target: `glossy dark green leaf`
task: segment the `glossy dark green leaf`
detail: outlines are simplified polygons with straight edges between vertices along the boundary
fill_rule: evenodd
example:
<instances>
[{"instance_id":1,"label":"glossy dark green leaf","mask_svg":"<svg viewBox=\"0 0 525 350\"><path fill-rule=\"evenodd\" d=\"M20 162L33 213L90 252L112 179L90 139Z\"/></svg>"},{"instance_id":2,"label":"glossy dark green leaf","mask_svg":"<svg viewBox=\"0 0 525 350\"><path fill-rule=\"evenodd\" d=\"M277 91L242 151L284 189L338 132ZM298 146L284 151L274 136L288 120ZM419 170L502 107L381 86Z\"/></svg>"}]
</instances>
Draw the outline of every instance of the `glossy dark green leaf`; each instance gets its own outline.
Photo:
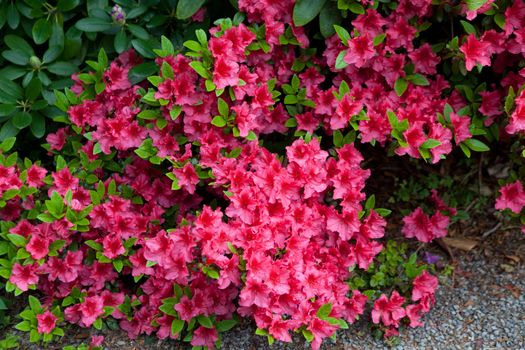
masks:
<instances>
[{"instance_id":1,"label":"glossy dark green leaf","mask_svg":"<svg viewBox=\"0 0 525 350\"><path fill-rule=\"evenodd\" d=\"M138 65L134 67L129 71L128 78L132 84L137 84L145 79L149 76L154 75L158 73L158 66L153 62L147 62Z\"/></svg>"},{"instance_id":2,"label":"glossy dark green leaf","mask_svg":"<svg viewBox=\"0 0 525 350\"><path fill-rule=\"evenodd\" d=\"M73 9L79 5L80 1L81 0L59 0L57 4L57 8L61 11L64 12L69 11Z\"/></svg>"},{"instance_id":3,"label":"glossy dark green leaf","mask_svg":"<svg viewBox=\"0 0 525 350\"><path fill-rule=\"evenodd\" d=\"M13 113L16 109L16 105L10 104L0 104L0 117L2 117L7 116Z\"/></svg>"},{"instance_id":4,"label":"glossy dark green leaf","mask_svg":"<svg viewBox=\"0 0 525 350\"><path fill-rule=\"evenodd\" d=\"M51 64L47 66L47 70L52 73L57 75L68 76L72 75L78 71L78 67L75 65L69 62L64 62L60 61Z\"/></svg>"},{"instance_id":5,"label":"glossy dark green leaf","mask_svg":"<svg viewBox=\"0 0 525 350\"><path fill-rule=\"evenodd\" d=\"M17 100L21 100L23 97L23 91L21 87L17 84L14 82L3 77L0 77L0 93L2 93L0 97L7 96L8 96L11 101L11 102L4 101L6 102L4 103L14 104ZM0 100L2 99L4 98L0 98Z\"/></svg>"},{"instance_id":6,"label":"glossy dark green leaf","mask_svg":"<svg viewBox=\"0 0 525 350\"><path fill-rule=\"evenodd\" d=\"M114 47L117 52L120 53L124 52L127 49L128 45L128 39L125 31L121 29L117 34L114 39Z\"/></svg>"},{"instance_id":7,"label":"glossy dark green leaf","mask_svg":"<svg viewBox=\"0 0 525 350\"><path fill-rule=\"evenodd\" d=\"M13 125L14 126L19 129L22 129L30 125L32 121L32 116L28 112L20 111L16 113L15 113L12 118L11 120Z\"/></svg>"},{"instance_id":8,"label":"glossy dark green leaf","mask_svg":"<svg viewBox=\"0 0 525 350\"><path fill-rule=\"evenodd\" d=\"M303 26L311 21L318 15L325 4L326 0L298 0L295 4L293 11L293 21L296 26Z\"/></svg>"},{"instance_id":9,"label":"glossy dark green leaf","mask_svg":"<svg viewBox=\"0 0 525 350\"><path fill-rule=\"evenodd\" d=\"M32 34L34 42L37 44L42 44L48 40L51 35L52 26L50 21L46 20L48 19L42 18L38 20L37 20L33 26L32 30Z\"/></svg>"},{"instance_id":10,"label":"glossy dark green leaf","mask_svg":"<svg viewBox=\"0 0 525 350\"><path fill-rule=\"evenodd\" d=\"M7 50L2 52L2 55L5 59L14 64L22 66L26 66L28 64L29 60L29 56L28 56L22 52L18 51L11 50Z\"/></svg>"},{"instance_id":11,"label":"glossy dark green leaf","mask_svg":"<svg viewBox=\"0 0 525 350\"><path fill-rule=\"evenodd\" d=\"M149 41L138 39L132 39L131 43L134 49L141 55L147 58L153 59L155 56L154 52L152 50L151 42Z\"/></svg>"},{"instance_id":12,"label":"glossy dark green leaf","mask_svg":"<svg viewBox=\"0 0 525 350\"><path fill-rule=\"evenodd\" d=\"M7 35L4 37L4 41L8 47L12 50L17 51L24 53L27 57L34 55L34 51L30 44L24 39L16 35Z\"/></svg>"},{"instance_id":13,"label":"glossy dark green leaf","mask_svg":"<svg viewBox=\"0 0 525 350\"><path fill-rule=\"evenodd\" d=\"M37 78L33 78L30 82L25 89L25 98L29 100L30 101L35 101L40 95L42 90L42 86L41 81Z\"/></svg>"},{"instance_id":14,"label":"glossy dark green leaf","mask_svg":"<svg viewBox=\"0 0 525 350\"><path fill-rule=\"evenodd\" d=\"M5 140L6 139L17 135L19 131L10 121L5 123L4 124L0 130L0 142Z\"/></svg>"},{"instance_id":15,"label":"glossy dark green leaf","mask_svg":"<svg viewBox=\"0 0 525 350\"><path fill-rule=\"evenodd\" d=\"M58 46L50 46L46 51L43 56L43 63L50 63L54 61L62 52L62 47Z\"/></svg>"},{"instance_id":16,"label":"glossy dark green leaf","mask_svg":"<svg viewBox=\"0 0 525 350\"><path fill-rule=\"evenodd\" d=\"M10 65L1 69L0 70L0 77L3 77L10 80L14 80L24 75L28 70L28 68L24 67Z\"/></svg>"},{"instance_id":17,"label":"glossy dark green leaf","mask_svg":"<svg viewBox=\"0 0 525 350\"><path fill-rule=\"evenodd\" d=\"M62 25L61 25L57 23L53 23L52 27L51 34L49 41L49 45L52 46L58 46L63 48L64 46L64 33Z\"/></svg>"},{"instance_id":18,"label":"glossy dark green leaf","mask_svg":"<svg viewBox=\"0 0 525 350\"><path fill-rule=\"evenodd\" d=\"M7 9L7 20L8 26L12 29L16 29L18 26L20 22L20 15L18 11L15 6L14 2L11 2Z\"/></svg>"},{"instance_id":19,"label":"glossy dark green leaf","mask_svg":"<svg viewBox=\"0 0 525 350\"><path fill-rule=\"evenodd\" d=\"M140 16L148 11L148 7L143 5L132 9L126 14L126 19L131 19L136 18Z\"/></svg>"},{"instance_id":20,"label":"glossy dark green leaf","mask_svg":"<svg viewBox=\"0 0 525 350\"><path fill-rule=\"evenodd\" d=\"M149 34L146 30L139 26L138 25L128 24L128 26L127 27L131 34L137 38L145 40L148 40L149 38Z\"/></svg>"},{"instance_id":21,"label":"glossy dark green leaf","mask_svg":"<svg viewBox=\"0 0 525 350\"><path fill-rule=\"evenodd\" d=\"M341 13L334 2L330 1L325 4L325 5L322 9L319 16L320 31L322 35L326 38L331 36L335 34L335 30L334 25L339 25L342 21Z\"/></svg>"},{"instance_id":22,"label":"glossy dark green leaf","mask_svg":"<svg viewBox=\"0 0 525 350\"><path fill-rule=\"evenodd\" d=\"M75 27L80 30L86 32L101 32L109 29L112 27L112 23L108 20L98 18L94 17L90 17L79 20L75 25Z\"/></svg>"},{"instance_id":23,"label":"glossy dark green leaf","mask_svg":"<svg viewBox=\"0 0 525 350\"><path fill-rule=\"evenodd\" d=\"M177 5L176 12L176 16L177 18L182 20L187 19L194 15L199 9L203 4L206 0L179 0Z\"/></svg>"}]
</instances>

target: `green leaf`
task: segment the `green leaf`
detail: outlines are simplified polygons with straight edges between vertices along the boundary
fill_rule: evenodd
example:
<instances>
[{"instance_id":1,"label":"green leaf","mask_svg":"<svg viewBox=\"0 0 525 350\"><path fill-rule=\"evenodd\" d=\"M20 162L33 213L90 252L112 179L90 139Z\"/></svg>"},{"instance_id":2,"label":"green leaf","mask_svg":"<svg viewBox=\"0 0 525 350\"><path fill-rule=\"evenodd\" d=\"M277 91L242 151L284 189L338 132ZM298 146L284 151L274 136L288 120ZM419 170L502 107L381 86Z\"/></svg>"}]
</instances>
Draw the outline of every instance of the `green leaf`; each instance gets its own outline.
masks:
<instances>
[{"instance_id":1,"label":"green leaf","mask_svg":"<svg viewBox=\"0 0 525 350\"><path fill-rule=\"evenodd\" d=\"M373 45L376 46L377 46L384 42L385 38L386 38L386 34L384 33L382 34L380 34L374 37L373 41Z\"/></svg>"},{"instance_id":2,"label":"green leaf","mask_svg":"<svg viewBox=\"0 0 525 350\"><path fill-rule=\"evenodd\" d=\"M351 38L349 32L344 28L338 25L334 25L334 28L337 34L345 46Z\"/></svg>"},{"instance_id":3,"label":"green leaf","mask_svg":"<svg viewBox=\"0 0 525 350\"><path fill-rule=\"evenodd\" d=\"M16 140L16 137L12 137L5 139L0 145L0 149L3 153L7 153L13 146Z\"/></svg>"},{"instance_id":4,"label":"green leaf","mask_svg":"<svg viewBox=\"0 0 525 350\"><path fill-rule=\"evenodd\" d=\"M464 141L463 142L468 148L474 151L479 152L485 152L490 150L490 149L486 144L479 140L471 138Z\"/></svg>"},{"instance_id":5,"label":"green leaf","mask_svg":"<svg viewBox=\"0 0 525 350\"><path fill-rule=\"evenodd\" d=\"M15 113L11 120L13 125L14 126L18 129L23 129L30 125L32 121L32 115L27 112L23 111L20 111Z\"/></svg>"},{"instance_id":6,"label":"green leaf","mask_svg":"<svg viewBox=\"0 0 525 350\"><path fill-rule=\"evenodd\" d=\"M122 271L123 265L123 261L121 260L114 260L113 263L113 265L116 271L120 273Z\"/></svg>"},{"instance_id":7,"label":"green leaf","mask_svg":"<svg viewBox=\"0 0 525 350\"><path fill-rule=\"evenodd\" d=\"M179 0L176 10L176 16L177 18L182 20L187 19L194 15L199 9L203 4L205 0Z\"/></svg>"},{"instance_id":8,"label":"green leaf","mask_svg":"<svg viewBox=\"0 0 525 350\"><path fill-rule=\"evenodd\" d=\"M213 324L210 318L203 315L199 315L198 317L197 315L197 320L199 324L206 328L210 328L208 329L214 328L213 325Z\"/></svg>"},{"instance_id":9,"label":"green leaf","mask_svg":"<svg viewBox=\"0 0 525 350\"><path fill-rule=\"evenodd\" d=\"M477 10L483 6L489 0L465 0L465 2L469 11L473 11Z\"/></svg>"},{"instance_id":10,"label":"green leaf","mask_svg":"<svg viewBox=\"0 0 525 350\"><path fill-rule=\"evenodd\" d=\"M42 313L42 307L40 301L35 297L31 295L28 298L30 309L36 314Z\"/></svg>"},{"instance_id":11,"label":"green leaf","mask_svg":"<svg viewBox=\"0 0 525 350\"><path fill-rule=\"evenodd\" d=\"M19 323L14 327L18 330L22 331L27 332L31 330L31 326L30 322L26 321L23 321Z\"/></svg>"},{"instance_id":12,"label":"green leaf","mask_svg":"<svg viewBox=\"0 0 525 350\"><path fill-rule=\"evenodd\" d=\"M149 76L153 75L158 72L158 66L153 62L147 62L138 65L132 68L129 72L128 77L130 81L132 84L136 84L142 81L148 77Z\"/></svg>"},{"instance_id":13,"label":"green leaf","mask_svg":"<svg viewBox=\"0 0 525 350\"><path fill-rule=\"evenodd\" d=\"M76 28L82 31L87 32L100 32L108 30L112 27L112 23L108 20L95 17L87 17L89 18L84 18L78 21L75 25Z\"/></svg>"},{"instance_id":14,"label":"green leaf","mask_svg":"<svg viewBox=\"0 0 525 350\"><path fill-rule=\"evenodd\" d=\"M24 247L26 244L26 238L20 235L16 234L7 234L7 237L15 246L20 247Z\"/></svg>"},{"instance_id":15,"label":"green leaf","mask_svg":"<svg viewBox=\"0 0 525 350\"><path fill-rule=\"evenodd\" d=\"M13 105L17 100L21 100L23 97L23 91L21 87L17 84L12 81L0 76L0 100L8 100L13 101ZM3 103L11 103L6 101Z\"/></svg>"},{"instance_id":16,"label":"green leaf","mask_svg":"<svg viewBox=\"0 0 525 350\"><path fill-rule=\"evenodd\" d=\"M174 52L174 47L172 42L171 41L171 40L164 36L162 36L161 39L161 47L164 52L169 55L173 55L175 51Z\"/></svg>"},{"instance_id":17,"label":"green leaf","mask_svg":"<svg viewBox=\"0 0 525 350\"><path fill-rule=\"evenodd\" d=\"M50 46L46 51L43 56L43 63L50 63L52 62L62 53L63 49L61 46Z\"/></svg>"},{"instance_id":18,"label":"green leaf","mask_svg":"<svg viewBox=\"0 0 525 350\"><path fill-rule=\"evenodd\" d=\"M346 54L346 50L342 50L338 55L336 59L335 66L335 68L339 70L342 69L343 69L348 66L348 65L344 59Z\"/></svg>"},{"instance_id":19,"label":"green leaf","mask_svg":"<svg viewBox=\"0 0 525 350\"><path fill-rule=\"evenodd\" d=\"M148 40L150 35L149 34L145 29L137 25L132 24L128 24L127 27L131 34L140 39L147 40Z\"/></svg>"},{"instance_id":20,"label":"green leaf","mask_svg":"<svg viewBox=\"0 0 525 350\"><path fill-rule=\"evenodd\" d=\"M57 7L61 12L66 12L71 10L78 6L80 2L79 0L58 0Z\"/></svg>"},{"instance_id":21,"label":"green leaf","mask_svg":"<svg viewBox=\"0 0 525 350\"><path fill-rule=\"evenodd\" d=\"M507 95L505 100L504 109L508 116L509 114L510 116L510 111L511 111L514 105L515 93L513 87L511 86L508 91L508 95Z\"/></svg>"},{"instance_id":22,"label":"green leaf","mask_svg":"<svg viewBox=\"0 0 525 350\"><path fill-rule=\"evenodd\" d=\"M99 51L97 58L99 66L99 68L104 69L107 67L108 67L108 57L103 47Z\"/></svg>"},{"instance_id":23,"label":"green leaf","mask_svg":"<svg viewBox=\"0 0 525 350\"><path fill-rule=\"evenodd\" d=\"M148 120L154 120L161 116L160 115L159 110L142 110L137 116L138 118Z\"/></svg>"},{"instance_id":24,"label":"green leaf","mask_svg":"<svg viewBox=\"0 0 525 350\"><path fill-rule=\"evenodd\" d=\"M17 135L19 131L19 129L18 129L11 124L13 123L4 123L4 124L0 130L0 141L2 141L6 139Z\"/></svg>"},{"instance_id":25,"label":"green leaf","mask_svg":"<svg viewBox=\"0 0 525 350\"><path fill-rule=\"evenodd\" d=\"M211 76L208 70L205 69L201 61L194 61L190 63L190 66L202 77L207 79L212 77Z\"/></svg>"},{"instance_id":26,"label":"green leaf","mask_svg":"<svg viewBox=\"0 0 525 350\"><path fill-rule=\"evenodd\" d=\"M233 319L229 320L224 320L217 323L216 327L217 331L221 332L225 332L233 328L237 323L237 321Z\"/></svg>"},{"instance_id":27,"label":"green leaf","mask_svg":"<svg viewBox=\"0 0 525 350\"><path fill-rule=\"evenodd\" d=\"M182 320L178 319L174 319L172 322L171 331L173 335L180 334L184 326L185 322Z\"/></svg>"},{"instance_id":28,"label":"green leaf","mask_svg":"<svg viewBox=\"0 0 525 350\"><path fill-rule=\"evenodd\" d=\"M25 98L29 100L30 101L34 101L39 97L41 93L42 87L41 81L37 78L33 78L30 83L29 83L25 89Z\"/></svg>"},{"instance_id":29,"label":"green leaf","mask_svg":"<svg viewBox=\"0 0 525 350\"><path fill-rule=\"evenodd\" d=\"M352 13L357 14L365 14L365 10L363 6L361 4L357 3L351 3L348 7L348 8Z\"/></svg>"},{"instance_id":30,"label":"green leaf","mask_svg":"<svg viewBox=\"0 0 525 350\"><path fill-rule=\"evenodd\" d=\"M23 53L27 56L29 57L34 55L34 51L31 45L28 44L27 41L20 37L19 36L10 34L4 37L4 41L8 47L12 50L17 51L19 51Z\"/></svg>"},{"instance_id":31,"label":"green leaf","mask_svg":"<svg viewBox=\"0 0 525 350\"><path fill-rule=\"evenodd\" d=\"M42 19L37 20L33 26L32 31L32 35L34 40L36 44L42 44L48 40L51 35L52 26L50 22L46 19L44 18L40 18Z\"/></svg>"},{"instance_id":32,"label":"green leaf","mask_svg":"<svg viewBox=\"0 0 525 350\"><path fill-rule=\"evenodd\" d=\"M217 100L219 114L224 117L227 117L229 114L229 107L227 103L222 98L218 98L218 102Z\"/></svg>"},{"instance_id":33,"label":"green leaf","mask_svg":"<svg viewBox=\"0 0 525 350\"><path fill-rule=\"evenodd\" d=\"M341 132L342 131L336 130L333 134L333 143L335 147L341 147L343 144L343 136Z\"/></svg>"},{"instance_id":34,"label":"green leaf","mask_svg":"<svg viewBox=\"0 0 525 350\"><path fill-rule=\"evenodd\" d=\"M327 38L335 34L335 30L334 25L339 25L342 21L341 13L334 2L330 1L325 4L320 13L319 18L320 31L323 36Z\"/></svg>"},{"instance_id":35,"label":"green leaf","mask_svg":"<svg viewBox=\"0 0 525 350\"><path fill-rule=\"evenodd\" d=\"M441 143L441 142L437 140L433 139L428 139L419 147L422 148L427 149L431 149L436 147L442 144Z\"/></svg>"},{"instance_id":36,"label":"green leaf","mask_svg":"<svg viewBox=\"0 0 525 350\"><path fill-rule=\"evenodd\" d=\"M332 305L331 303L327 303L327 304L322 305L318 310L316 314L317 317L322 320L328 318L332 310Z\"/></svg>"},{"instance_id":37,"label":"green leaf","mask_svg":"<svg viewBox=\"0 0 525 350\"><path fill-rule=\"evenodd\" d=\"M397 96L401 97L407 89L408 85L408 84L406 80L402 78L398 78L395 82L394 87L395 93L396 91Z\"/></svg>"},{"instance_id":38,"label":"green leaf","mask_svg":"<svg viewBox=\"0 0 525 350\"><path fill-rule=\"evenodd\" d=\"M147 58L153 59L156 57L153 51L150 40L134 39L130 41L132 42L131 43L134 48L138 53Z\"/></svg>"},{"instance_id":39,"label":"green leaf","mask_svg":"<svg viewBox=\"0 0 525 350\"><path fill-rule=\"evenodd\" d=\"M365 209L369 210L374 208L375 206L375 195L371 195L367 200L365 203Z\"/></svg>"},{"instance_id":40,"label":"green leaf","mask_svg":"<svg viewBox=\"0 0 525 350\"><path fill-rule=\"evenodd\" d=\"M221 116L216 116L212 119L211 124L218 127L224 127L226 124L226 120Z\"/></svg>"},{"instance_id":41,"label":"green leaf","mask_svg":"<svg viewBox=\"0 0 525 350\"><path fill-rule=\"evenodd\" d=\"M293 21L296 26L303 26L311 21L318 15L325 4L326 0L297 0L294 7L293 12Z\"/></svg>"},{"instance_id":42,"label":"green leaf","mask_svg":"<svg viewBox=\"0 0 525 350\"><path fill-rule=\"evenodd\" d=\"M124 30L120 30L116 35L114 39L114 47L117 52L120 53L124 52L127 49L128 45L128 40L126 32Z\"/></svg>"},{"instance_id":43,"label":"green leaf","mask_svg":"<svg viewBox=\"0 0 525 350\"><path fill-rule=\"evenodd\" d=\"M52 73L57 75L66 76L70 76L78 71L78 67L74 64L69 62L62 61L58 61L47 66L47 70Z\"/></svg>"},{"instance_id":44,"label":"green leaf","mask_svg":"<svg viewBox=\"0 0 525 350\"><path fill-rule=\"evenodd\" d=\"M476 35L477 33L476 29L473 25L466 21L462 20L460 20L460 22L464 29L467 34L472 34Z\"/></svg>"},{"instance_id":45,"label":"green leaf","mask_svg":"<svg viewBox=\"0 0 525 350\"><path fill-rule=\"evenodd\" d=\"M7 60L14 64L22 66L26 66L28 64L29 58L28 56L27 56L23 53L19 51L11 50L7 50L2 52L2 56Z\"/></svg>"},{"instance_id":46,"label":"green leaf","mask_svg":"<svg viewBox=\"0 0 525 350\"><path fill-rule=\"evenodd\" d=\"M166 79L172 79L174 78L174 74L173 69L169 63L165 61L163 61L161 67L162 77Z\"/></svg>"},{"instance_id":47,"label":"green leaf","mask_svg":"<svg viewBox=\"0 0 525 350\"><path fill-rule=\"evenodd\" d=\"M406 80L407 80L413 84L415 85L422 86L428 86L429 84L429 80L428 82L427 78L420 74L414 74L406 76Z\"/></svg>"}]
</instances>

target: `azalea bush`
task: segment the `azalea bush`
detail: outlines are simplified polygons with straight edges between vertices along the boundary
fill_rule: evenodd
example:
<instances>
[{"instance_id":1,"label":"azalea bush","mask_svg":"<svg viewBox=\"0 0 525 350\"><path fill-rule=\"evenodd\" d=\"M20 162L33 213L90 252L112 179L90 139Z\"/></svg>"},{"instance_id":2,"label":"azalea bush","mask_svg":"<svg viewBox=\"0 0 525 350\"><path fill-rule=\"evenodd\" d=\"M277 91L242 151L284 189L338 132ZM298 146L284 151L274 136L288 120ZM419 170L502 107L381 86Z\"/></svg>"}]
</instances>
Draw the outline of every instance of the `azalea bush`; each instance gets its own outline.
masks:
<instances>
[{"instance_id":1,"label":"azalea bush","mask_svg":"<svg viewBox=\"0 0 525 350\"><path fill-rule=\"evenodd\" d=\"M339 329L345 329L365 312L381 334L395 336L401 326L422 326L422 316L431 310L438 281L436 267L420 262L404 243L384 242L387 219L391 213L383 192L371 193L365 186L382 175L367 163L368 152L382 152L386 158L435 166L445 159L469 158L495 147L507 150L512 167L494 206L518 218L524 206L521 132L525 130L523 109L521 29L525 21L525 3L499 1L458 3L419 1L380 2L366 1L290 1L274 2L239 0L236 15L216 20L208 32L199 28L181 47L172 39L162 35L149 55L137 48L123 51L113 62L103 48L75 78L72 88L54 92L55 108L53 120L63 126L46 136L47 159L33 160L13 154L14 137L0 143L0 192L1 196L0 273L7 291L28 298L28 306L21 314L17 328L30 333L31 341L47 343L62 336L65 322L99 330L117 323L132 339L143 334L189 342L195 349L221 347L221 333L233 328L241 317L254 320L258 333L270 341L292 341L292 332L300 332L315 350ZM454 185L432 186L399 218L401 235L413 242L430 243L445 236L449 227L458 217L458 201L437 191L441 186L453 191ZM148 76L136 74L150 56L156 63ZM92 346L100 346L102 338L95 338ZM94 23L90 16L78 23Z\"/></svg>"}]
</instances>

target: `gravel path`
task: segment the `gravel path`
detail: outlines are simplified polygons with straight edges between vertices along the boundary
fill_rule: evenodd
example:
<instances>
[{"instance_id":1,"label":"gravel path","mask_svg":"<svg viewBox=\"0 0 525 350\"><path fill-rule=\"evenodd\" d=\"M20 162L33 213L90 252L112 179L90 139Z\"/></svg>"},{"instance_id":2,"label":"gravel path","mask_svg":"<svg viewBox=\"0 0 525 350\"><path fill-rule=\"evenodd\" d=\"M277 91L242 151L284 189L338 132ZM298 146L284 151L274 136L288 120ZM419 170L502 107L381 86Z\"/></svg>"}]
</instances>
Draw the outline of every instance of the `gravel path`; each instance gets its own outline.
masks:
<instances>
[{"instance_id":1,"label":"gravel path","mask_svg":"<svg viewBox=\"0 0 525 350\"><path fill-rule=\"evenodd\" d=\"M414 349L450 350L494 349L525 350L525 236L520 231L503 233L480 245L468 253L458 253L454 277L450 285L441 285L436 294L436 305L425 318L425 325L420 328L402 330L397 345L389 347L384 341L373 339L365 318L353 325L348 330L338 333L337 342L325 341L322 350ZM295 336L293 345L276 342L271 348L265 338L256 335L254 326L247 323L237 327L223 335L223 350L298 350L311 348L299 336ZM174 341L160 341L152 337L130 341L122 331L102 331L106 338L105 349L147 350L162 349L182 350L187 348ZM48 349L60 349L65 345L77 344L88 340L91 331L77 328L67 332L62 344L51 345ZM22 335L20 342L20 349L41 349L36 344L29 344L27 335Z\"/></svg>"}]
</instances>

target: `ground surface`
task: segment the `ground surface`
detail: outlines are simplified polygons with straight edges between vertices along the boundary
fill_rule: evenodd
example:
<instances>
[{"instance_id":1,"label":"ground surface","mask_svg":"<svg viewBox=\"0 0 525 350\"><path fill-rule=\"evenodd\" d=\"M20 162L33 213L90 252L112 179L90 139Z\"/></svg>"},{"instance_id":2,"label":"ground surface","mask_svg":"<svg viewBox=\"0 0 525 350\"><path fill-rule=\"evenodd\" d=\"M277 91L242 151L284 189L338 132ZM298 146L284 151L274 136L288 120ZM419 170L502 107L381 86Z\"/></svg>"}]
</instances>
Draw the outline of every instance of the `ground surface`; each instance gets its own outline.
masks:
<instances>
[{"instance_id":1,"label":"ground surface","mask_svg":"<svg viewBox=\"0 0 525 350\"><path fill-rule=\"evenodd\" d=\"M383 341L373 338L365 320L351 326L349 330L339 333L336 343L325 342L322 350L385 349L508 349L525 349L525 236L517 229L504 231L494 231L488 238L478 241L476 247L467 252L453 249L455 270L454 276L449 285L441 285L436 295L436 305L426 317L424 327L416 329L403 329L396 345L390 346ZM121 331L109 331L97 332L88 330L72 329L66 335L62 344L57 344L48 348L53 349L60 349L65 345L77 344L88 341L89 334L103 334L106 338L105 349L126 349L130 350L155 349L185 349L182 345L172 341L159 341L153 338L130 341ZM267 344L266 339L255 335L253 326L246 323L225 334L223 341L223 349L240 350L288 350L309 349L308 345L297 336L293 345L276 343L271 348ZM22 335L20 349L40 349L38 345L29 344L27 337Z\"/></svg>"}]
</instances>

